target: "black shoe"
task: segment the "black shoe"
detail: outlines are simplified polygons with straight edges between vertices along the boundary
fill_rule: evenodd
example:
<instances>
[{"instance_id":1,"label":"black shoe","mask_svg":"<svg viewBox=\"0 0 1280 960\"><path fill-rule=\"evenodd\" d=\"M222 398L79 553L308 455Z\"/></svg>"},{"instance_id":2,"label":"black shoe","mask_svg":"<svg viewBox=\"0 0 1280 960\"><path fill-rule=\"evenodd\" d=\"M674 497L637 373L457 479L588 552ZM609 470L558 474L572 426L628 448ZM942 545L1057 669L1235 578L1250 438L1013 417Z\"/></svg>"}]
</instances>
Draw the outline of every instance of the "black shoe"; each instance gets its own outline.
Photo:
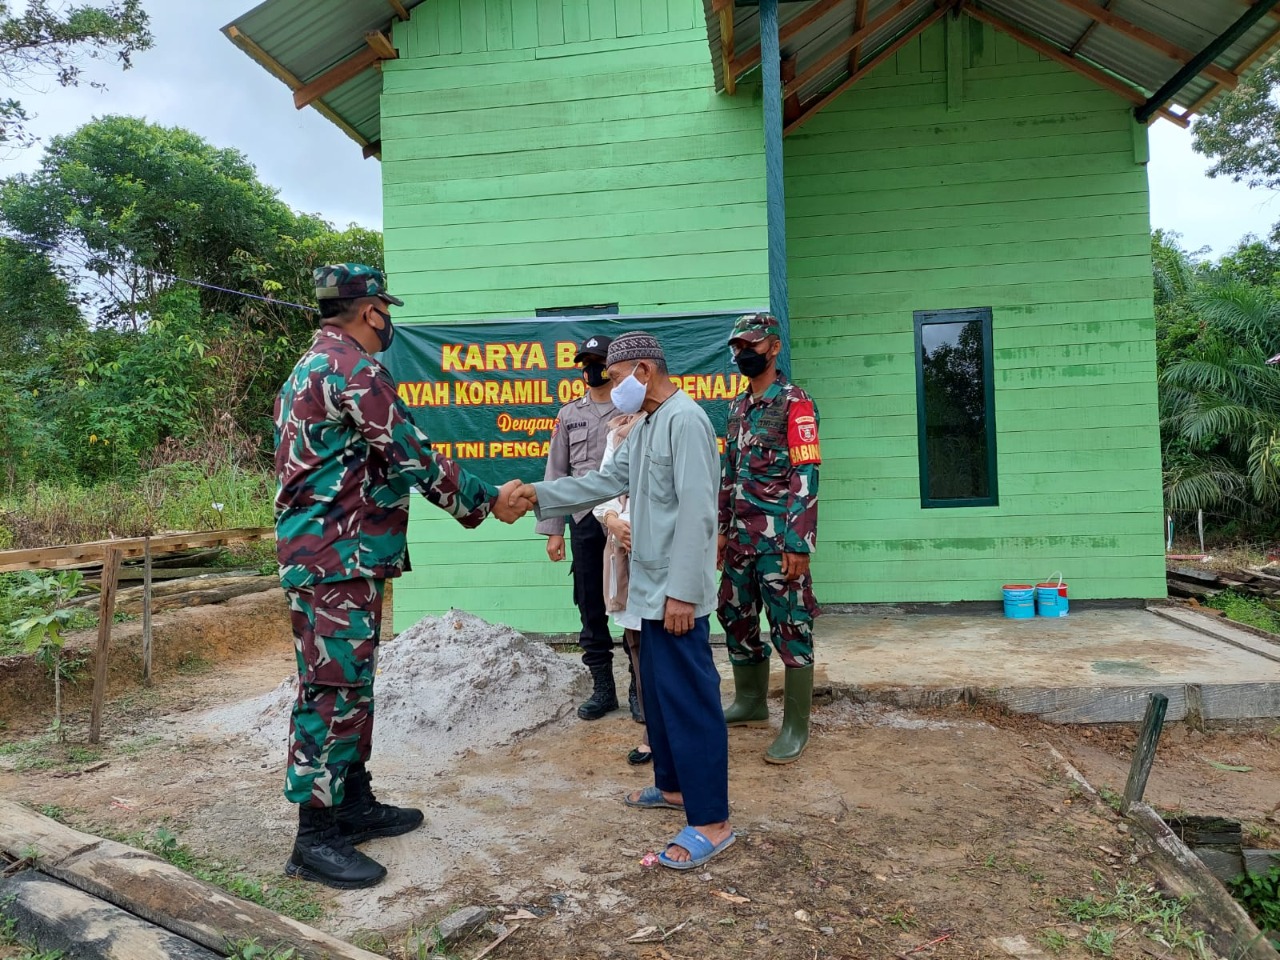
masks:
<instances>
[{"instance_id":1,"label":"black shoe","mask_svg":"<svg viewBox=\"0 0 1280 960\"><path fill-rule=\"evenodd\" d=\"M382 865L355 849L350 840L342 835L338 827L333 809L301 806L299 810L299 827L293 850L284 870L287 876L316 882L338 889L359 889L375 885L385 878L387 871Z\"/></svg>"},{"instance_id":2,"label":"black shoe","mask_svg":"<svg viewBox=\"0 0 1280 960\"><path fill-rule=\"evenodd\" d=\"M421 810L410 808L400 808L378 802L371 788L371 776L362 763L352 765L346 776L343 801L335 811L338 829L351 844L358 844L374 838L398 836L410 832L423 824L425 818Z\"/></svg>"},{"instance_id":3,"label":"black shoe","mask_svg":"<svg viewBox=\"0 0 1280 960\"><path fill-rule=\"evenodd\" d=\"M652 761L652 754L651 750L642 750L639 748L633 748L627 756L627 760L629 764L638 766L646 764Z\"/></svg>"},{"instance_id":4,"label":"black shoe","mask_svg":"<svg viewBox=\"0 0 1280 960\"><path fill-rule=\"evenodd\" d=\"M586 720L596 720L619 708L611 663L590 667L595 686L590 698L579 706L577 713L580 718Z\"/></svg>"}]
</instances>

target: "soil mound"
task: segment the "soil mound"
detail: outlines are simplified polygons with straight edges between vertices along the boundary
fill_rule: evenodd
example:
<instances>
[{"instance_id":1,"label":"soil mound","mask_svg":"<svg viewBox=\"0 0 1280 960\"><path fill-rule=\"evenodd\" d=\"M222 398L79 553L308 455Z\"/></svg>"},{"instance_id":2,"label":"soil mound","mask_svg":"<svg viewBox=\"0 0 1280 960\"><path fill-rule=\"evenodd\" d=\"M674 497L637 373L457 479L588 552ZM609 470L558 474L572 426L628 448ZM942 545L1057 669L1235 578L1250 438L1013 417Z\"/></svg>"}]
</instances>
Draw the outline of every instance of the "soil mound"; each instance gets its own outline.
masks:
<instances>
[{"instance_id":1,"label":"soil mound","mask_svg":"<svg viewBox=\"0 0 1280 960\"><path fill-rule=\"evenodd\" d=\"M442 616L426 618L380 647L375 694L375 753L386 756L404 751L444 760L460 752L500 744L564 716L586 685L587 675L581 665L509 627L491 624L464 611L452 610ZM225 732L244 734L264 745L283 749L288 732L290 712L296 696L296 678L290 677L266 695L208 714L209 723Z\"/></svg>"}]
</instances>

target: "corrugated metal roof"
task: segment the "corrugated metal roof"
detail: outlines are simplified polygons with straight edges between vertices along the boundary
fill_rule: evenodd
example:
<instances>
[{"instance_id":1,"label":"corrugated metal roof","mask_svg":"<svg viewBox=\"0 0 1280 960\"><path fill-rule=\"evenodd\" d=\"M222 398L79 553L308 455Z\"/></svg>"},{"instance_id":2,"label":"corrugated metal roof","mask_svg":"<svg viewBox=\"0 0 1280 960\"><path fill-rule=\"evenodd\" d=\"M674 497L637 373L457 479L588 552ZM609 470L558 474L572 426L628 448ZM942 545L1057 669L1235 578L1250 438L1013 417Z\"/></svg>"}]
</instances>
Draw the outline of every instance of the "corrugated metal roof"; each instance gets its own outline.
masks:
<instances>
[{"instance_id":1,"label":"corrugated metal roof","mask_svg":"<svg viewBox=\"0 0 1280 960\"><path fill-rule=\"evenodd\" d=\"M1227 30L1248 8L1241 0L1112 0L1107 9L1123 19L1189 51L1199 52ZM1079 46L1077 56L1115 75L1148 96L1161 88L1182 67L1180 62L1121 31L1100 23ZM1079 41L1093 21L1088 14L1058 0L973 0L972 5L1000 16L1027 33L1035 35L1066 51ZM797 75L802 77L852 35L857 0L844 0L830 5L823 17L782 42L783 56L797 59ZM1215 65L1233 73L1280 44L1280 22L1268 14L1214 60ZM935 0L919 0L872 34L861 44L864 62L937 8ZM734 56L740 59L759 44L759 15L755 5L734 8ZM1201 101L1222 92L1216 81L1202 73L1177 92L1172 101L1185 109L1204 105ZM798 91L802 101L818 96L849 75L847 62L834 64L804 82ZM725 89L719 16L713 9L713 0L703 0L717 89ZM780 25L785 34L788 23L802 16L820 0L780 0ZM865 19L868 25L894 6L894 0L869 0Z\"/></svg>"},{"instance_id":2,"label":"corrugated metal roof","mask_svg":"<svg viewBox=\"0 0 1280 960\"><path fill-rule=\"evenodd\" d=\"M364 34L376 30L386 33L399 18L388 0L266 0L228 24L222 31L252 57L292 87L308 83L366 47ZM369 68L313 104L363 146L377 142L380 136L379 104L382 85L381 72ZM409 11L424 0L403 0L402 6Z\"/></svg>"}]
</instances>

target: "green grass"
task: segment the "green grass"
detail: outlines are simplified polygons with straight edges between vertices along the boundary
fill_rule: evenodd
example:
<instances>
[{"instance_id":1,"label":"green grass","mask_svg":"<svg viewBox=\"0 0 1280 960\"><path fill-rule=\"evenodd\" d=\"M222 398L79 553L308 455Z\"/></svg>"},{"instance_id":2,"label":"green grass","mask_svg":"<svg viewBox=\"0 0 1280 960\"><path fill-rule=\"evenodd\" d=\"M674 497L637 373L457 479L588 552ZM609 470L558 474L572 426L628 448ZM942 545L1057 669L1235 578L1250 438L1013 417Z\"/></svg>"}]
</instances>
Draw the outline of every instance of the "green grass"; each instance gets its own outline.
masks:
<instances>
[{"instance_id":1,"label":"green grass","mask_svg":"<svg viewBox=\"0 0 1280 960\"><path fill-rule=\"evenodd\" d=\"M0 947L21 947L21 952L10 955L10 960L63 960L65 953L60 950L42 950L33 943L23 941L18 934L16 920L6 914L13 903L14 897L8 897L0 900Z\"/></svg>"},{"instance_id":2,"label":"green grass","mask_svg":"<svg viewBox=\"0 0 1280 960\"><path fill-rule=\"evenodd\" d=\"M1280 867L1272 867L1268 873L1263 875L1240 875L1230 882L1229 887L1236 900L1240 902L1262 932L1271 932L1270 940L1280 950Z\"/></svg>"},{"instance_id":3,"label":"green grass","mask_svg":"<svg viewBox=\"0 0 1280 960\"><path fill-rule=\"evenodd\" d=\"M301 921L308 922L320 919L324 911L315 886L305 882L273 877L269 881L230 869L219 860L198 855L181 843L176 835L166 828L160 827L149 833L111 837L121 842L148 850L175 866L240 898ZM264 960L274 955L265 953L254 955Z\"/></svg>"},{"instance_id":4,"label":"green grass","mask_svg":"<svg viewBox=\"0 0 1280 960\"><path fill-rule=\"evenodd\" d=\"M227 948L226 960L300 960L299 955L294 948L279 946L271 948L260 945L256 938L228 943Z\"/></svg>"},{"instance_id":5,"label":"green grass","mask_svg":"<svg viewBox=\"0 0 1280 960\"><path fill-rule=\"evenodd\" d=\"M1233 591L1227 590L1208 600L1206 605L1222 611L1228 619L1272 633L1280 634L1280 612L1268 607L1261 599L1242 595Z\"/></svg>"},{"instance_id":6,"label":"green grass","mask_svg":"<svg viewBox=\"0 0 1280 960\"><path fill-rule=\"evenodd\" d=\"M54 734L45 734L24 740L0 744L0 760L5 760L12 769L19 772L55 768L63 761L54 754L56 746Z\"/></svg>"},{"instance_id":7,"label":"green grass","mask_svg":"<svg viewBox=\"0 0 1280 960\"><path fill-rule=\"evenodd\" d=\"M1186 917L1187 904L1180 900L1169 900L1161 896L1153 887L1136 885L1121 878L1112 886L1100 872L1094 871L1094 882L1099 893L1085 898L1058 898L1058 907L1067 918L1082 925L1089 925L1082 943L1094 954L1111 958L1122 926L1133 930L1170 951L1180 952L1197 960L1207 960L1211 956L1202 931L1187 926Z\"/></svg>"}]
</instances>

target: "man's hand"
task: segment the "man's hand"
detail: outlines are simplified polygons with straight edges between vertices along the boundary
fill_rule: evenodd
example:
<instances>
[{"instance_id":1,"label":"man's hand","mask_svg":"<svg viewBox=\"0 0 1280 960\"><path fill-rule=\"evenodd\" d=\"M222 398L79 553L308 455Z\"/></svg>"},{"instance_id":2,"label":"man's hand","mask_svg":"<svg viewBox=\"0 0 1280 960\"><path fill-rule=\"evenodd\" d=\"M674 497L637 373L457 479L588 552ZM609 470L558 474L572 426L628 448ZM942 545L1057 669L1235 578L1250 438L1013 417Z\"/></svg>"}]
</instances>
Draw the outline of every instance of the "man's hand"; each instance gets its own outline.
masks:
<instances>
[{"instance_id":1,"label":"man's hand","mask_svg":"<svg viewBox=\"0 0 1280 960\"><path fill-rule=\"evenodd\" d=\"M669 597L666 601L664 621L664 628L673 635L680 636L687 634L693 629L694 623L695 605Z\"/></svg>"},{"instance_id":2,"label":"man's hand","mask_svg":"<svg viewBox=\"0 0 1280 960\"><path fill-rule=\"evenodd\" d=\"M549 535L546 548L549 559L553 562L557 562L562 561L565 557L565 541L563 535Z\"/></svg>"},{"instance_id":3,"label":"man's hand","mask_svg":"<svg viewBox=\"0 0 1280 960\"><path fill-rule=\"evenodd\" d=\"M782 555L781 571L785 580L792 581L808 575L810 571L810 554L784 553Z\"/></svg>"},{"instance_id":4,"label":"man's hand","mask_svg":"<svg viewBox=\"0 0 1280 960\"><path fill-rule=\"evenodd\" d=\"M728 538L724 533L718 536L716 560L716 569L723 569Z\"/></svg>"},{"instance_id":5,"label":"man's hand","mask_svg":"<svg viewBox=\"0 0 1280 960\"><path fill-rule=\"evenodd\" d=\"M512 506L519 506L521 501L525 502L524 511L531 509L537 502L536 488L531 484L518 481L510 481L503 489L510 489L509 499Z\"/></svg>"},{"instance_id":6,"label":"man's hand","mask_svg":"<svg viewBox=\"0 0 1280 960\"><path fill-rule=\"evenodd\" d=\"M631 526L629 522L621 520L617 514L609 513L607 520L607 531L627 552L631 551Z\"/></svg>"},{"instance_id":7,"label":"man's hand","mask_svg":"<svg viewBox=\"0 0 1280 960\"><path fill-rule=\"evenodd\" d=\"M504 523L512 524L531 509L533 501L518 494L523 487L532 490L530 486L518 480L512 480L500 487L491 510L492 514Z\"/></svg>"}]
</instances>

